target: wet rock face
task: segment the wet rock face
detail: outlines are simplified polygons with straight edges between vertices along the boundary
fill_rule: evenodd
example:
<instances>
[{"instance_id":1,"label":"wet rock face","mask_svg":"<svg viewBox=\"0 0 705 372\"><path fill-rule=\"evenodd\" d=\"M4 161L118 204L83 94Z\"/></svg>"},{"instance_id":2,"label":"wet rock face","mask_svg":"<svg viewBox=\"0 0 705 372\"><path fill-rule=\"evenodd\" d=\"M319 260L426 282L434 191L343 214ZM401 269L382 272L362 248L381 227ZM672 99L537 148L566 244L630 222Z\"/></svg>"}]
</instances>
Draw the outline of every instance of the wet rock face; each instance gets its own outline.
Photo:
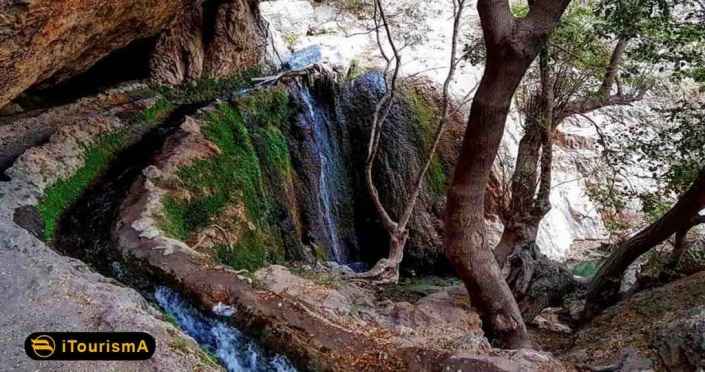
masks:
<instances>
[{"instance_id":1,"label":"wet rock face","mask_svg":"<svg viewBox=\"0 0 705 372\"><path fill-rule=\"evenodd\" d=\"M380 73L370 72L343 86L336 100L339 120L348 130L349 161L352 174L355 205L355 224L363 257L373 261L386 253L388 236L382 228L364 182L365 161L371 124L376 104L383 94L384 84ZM382 143L374 169L374 179L383 203L396 219L406 204L414 181L425 160L425 154L429 146L425 130L419 120L418 108L411 103L412 91L401 93L383 126ZM410 237L406 247L403 268L413 270L422 269L443 271L446 265L442 250L442 237L441 215L444 204L445 183L457 157L458 145L453 133L464 126L462 121L454 117L449 124L438 151L439 159L436 165L438 189L433 190L432 180L427 177L410 225Z\"/></svg>"},{"instance_id":2,"label":"wet rock face","mask_svg":"<svg viewBox=\"0 0 705 372\"><path fill-rule=\"evenodd\" d=\"M77 1L59 0L34 0L30 1L3 1L0 5L0 69L3 73L0 77L0 107L4 106L11 100L27 89L41 82L57 83L85 71L112 51L127 46L131 41L154 36L170 23L180 10L183 2L179 0L140 0L136 1L100 0Z\"/></svg>"},{"instance_id":3,"label":"wet rock face","mask_svg":"<svg viewBox=\"0 0 705 372\"><path fill-rule=\"evenodd\" d=\"M354 218L353 210L354 202L350 165L346 160L348 131L337 119L334 105L330 98L336 96L335 87L319 80L312 83L310 87L303 83L291 82L288 87L291 101L296 110L288 129L289 145L293 168L296 174L295 181L296 196L300 207L302 230L307 231L303 239L304 243L316 247L318 252L327 252L327 259L347 263L358 258L358 244L353 222Z\"/></svg>"}]
</instances>

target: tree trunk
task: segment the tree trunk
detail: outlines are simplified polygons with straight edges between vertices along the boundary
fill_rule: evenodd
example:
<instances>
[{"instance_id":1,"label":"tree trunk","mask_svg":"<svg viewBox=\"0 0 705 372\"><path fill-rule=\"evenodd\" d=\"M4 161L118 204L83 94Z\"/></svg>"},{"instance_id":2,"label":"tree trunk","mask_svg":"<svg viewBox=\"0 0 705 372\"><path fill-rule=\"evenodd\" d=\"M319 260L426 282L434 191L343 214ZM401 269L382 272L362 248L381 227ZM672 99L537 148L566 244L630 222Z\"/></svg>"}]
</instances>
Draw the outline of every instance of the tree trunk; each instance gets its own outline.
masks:
<instances>
[{"instance_id":1,"label":"tree trunk","mask_svg":"<svg viewBox=\"0 0 705 372\"><path fill-rule=\"evenodd\" d=\"M403 254L405 245L408 238L408 232L403 232L398 231L389 235L390 239L389 254L387 258L383 258L378 261L372 269L363 273L352 274L349 277L353 279L363 279L368 280L375 284L381 285L398 283L400 272L400 265L403 259Z\"/></svg>"},{"instance_id":2,"label":"tree trunk","mask_svg":"<svg viewBox=\"0 0 705 372\"><path fill-rule=\"evenodd\" d=\"M496 260L487 242L484 216L485 192L489 179L491 169L501 141L512 97L531 61L492 60L488 59L485 72L473 102L460 158L457 163L453 181L448 193L446 229L446 253L450 261L465 284L474 303L478 308L490 337L496 337L508 347L516 348L528 346L527 331L517 304L501 273Z\"/></svg>"},{"instance_id":3,"label":"tree trunk","mask_svg":"<svg viewBox=\"0 0 705 372\"><path fill-rule=\"evenodd\" d=\"M588 293L584 314L585 319L590 319L601 312L605 308L618 300L619 288L623 274L627 267L639 257L677 232L690 225L694 219L705 206L705 168L703 168L695 181L691 186L679 199L672 209L658 220L631 238L617 246L609 258L600 268L593 280Z\"/></svg>"},{"instance_id":4,"label":"tree trunk","mask_svg":"<svg viewBox=\"0 0 705 372\"><path fill-rule=\"evenodd\" d=\"M512 15L509 0L479 0L477 4L487 53L485 71L473 101L461 151L448 193L445 227L445 248L447 256L466 286L473 302L479 310L487 334L511 349L528 346L529 342L525 325L517 304L502 274L487 241L485 219L485 194L491 172L503 134L512 98L525 73L544 45L549 35L559 22L570 0L533 0L528 15L523 18L516 18Z\"/></svg>"},{"instance_id":5,"label":"tree trunk","mask_svg":"<svg viewBox=\"0 0 705 372\"><path fill-rule=\"evenodd\" d=\"M495 256L501 268L510 255L514 252L517 247L523 247L529 242L536 239L540 219L536 220L532 213L538 180L538 166L542 140L542 132L536 116L527 113L527 119L525 132L519 144L514 173L512 177L511 188L511 196L509 210L504 213L503 220L505 226L499 243L495 249Z\"/></svg>"}]
</instances>

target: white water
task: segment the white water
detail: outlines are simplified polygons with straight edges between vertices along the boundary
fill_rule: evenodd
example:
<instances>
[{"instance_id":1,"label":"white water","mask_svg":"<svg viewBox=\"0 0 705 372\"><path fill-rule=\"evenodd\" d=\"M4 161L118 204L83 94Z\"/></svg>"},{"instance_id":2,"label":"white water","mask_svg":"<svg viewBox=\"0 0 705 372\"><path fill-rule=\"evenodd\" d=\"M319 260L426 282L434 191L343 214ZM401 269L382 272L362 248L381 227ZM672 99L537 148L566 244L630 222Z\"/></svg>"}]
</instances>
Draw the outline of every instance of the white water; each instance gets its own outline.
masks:
<instances>
[{"instance_id":1,"label":"white water","mask_svg":"<svg viewBox=\"0 0 705 372\"><path fill-rule=\"evenodd\" d=\"M331 251L336 262L342 263L346 263L347 258L337 230L337 217L334 209L335 201L333 193L330 186L330 182L335 180L336 172L334 160L335 156L327 121L315 112L311 95L307 89L301 89L301 95L303 100L313 127L314 139L318 150L318 154L320 162L319 191L319 201L329 239L331 243Z\"/></svg>"},{"instance_id":2,"label":"white water","mask_svg":"<svg viewBox=\"0 0 705 372\"><path fill-rule=\"evenodd\" d=\"M295 372L296 370L286 358L280 355L267 353L253 341L236 329L225 322L203 314L189 303L178 293L166 287L157 287L155 294L155 298L158 304L169 314L174 317L183 331L193 338L204 348L218 357L223 366L230 372Z\"/></svg>"}]
</instances>

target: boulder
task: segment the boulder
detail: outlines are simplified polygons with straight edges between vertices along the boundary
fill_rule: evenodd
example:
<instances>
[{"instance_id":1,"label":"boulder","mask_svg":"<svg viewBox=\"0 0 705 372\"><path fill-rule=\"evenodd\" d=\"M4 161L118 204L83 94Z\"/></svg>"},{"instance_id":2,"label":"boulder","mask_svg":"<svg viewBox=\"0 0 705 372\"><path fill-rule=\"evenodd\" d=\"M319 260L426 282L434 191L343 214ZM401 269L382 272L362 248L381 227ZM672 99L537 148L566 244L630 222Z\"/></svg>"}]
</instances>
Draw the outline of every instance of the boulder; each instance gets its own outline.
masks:
<instances>
[{"instance_id":1,"label":"boulder","mask_svg":"<svg viewBox=\"0 0 705 372\"><path fill-rule=\"evenodd\" d=\"M315 19L314 14L314 9L310 1L306 0L298 1L281 0L277 1L262 1L259 6L263 17L269 22L271 27L279 32L286 38L290 38L305 35Z\"/></svg>"},{"instance_id":2,"label":"boulder","mask_svg":"<svg viewBox=\"0 0 705 372\"><path fill-rule=\"evenodd\" d=\"M705 366L704 360L705 308L705 271L676 281L663 286L643 291L608 309L602 314L583 326L576 334L575 343L571 350L566 353L563 358L579 364L595 365L613 365L616 360L618 365L651 366L628 369L615 369L622 371L666 370L673 371L691 371L701 369ZM636 355L631 363L626 363L627 354Z\"/></svg>"},{"instance_id":3,"label":"boulder","mask_svg":"<svg viewBox=\"0 0 705 372\"><path fill-rule=\"evenodd\" d=\"M657 330L653 341L653 345L657 350L662 361L669 371L684 371L701 370L705 369L705 306L701 306L691 309L687 318L676 320L663 326Z\"/></svg>"},{"instance_id":4,"label":"boulder","mask_svg":"<svg viewBox=\"0 0 705 372\"><path fill-rule=\"evenodd\" d=\"M258 0L196 1L186 7L177 20L160 36L150 63L152 79L159 83L178 84L188 80L203 78L221 78L229 76L238 71L255 66L261 62L264 54L262 46L265 42L265 32L261 29Z\"/></svg>"}]
</instances>

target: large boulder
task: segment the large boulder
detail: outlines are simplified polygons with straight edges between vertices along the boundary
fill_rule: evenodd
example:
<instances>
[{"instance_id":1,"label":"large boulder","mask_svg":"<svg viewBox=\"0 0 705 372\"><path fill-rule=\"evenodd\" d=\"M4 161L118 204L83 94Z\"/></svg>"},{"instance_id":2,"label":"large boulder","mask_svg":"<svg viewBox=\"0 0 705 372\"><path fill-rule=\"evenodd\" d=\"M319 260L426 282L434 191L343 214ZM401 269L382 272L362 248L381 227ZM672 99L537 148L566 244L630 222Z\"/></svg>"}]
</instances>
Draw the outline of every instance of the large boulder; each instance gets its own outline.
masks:
<instances>
[{"instance_id":1,"label":"large boulder","mask_svg":"<svg viewBox=\"0 0 705 372\"><path fill-rule=\"evenodd\" d=\"M696 308L691 309L687 318L676 320L662 327L656 332L656 336L653 341L653 345L657 350L660 357L664 365L671 371L680 371L701 370L705 369L705 306L701 306Z\"/></svg>"},{"instance_id":2,"label":"large boulder","mask_svg":"<svg viewBox=\"0 0 705 372\"><path fill-rule=\"evenodd\" d=\"M198 0L186 7L177 22L173 23L160 37L150 64L152 77L158 83L178 84L186 80L202 78L224 78L239 70L252 67L260 63L263 57L265 33L260 24L258 0L242 0L208 1Z\"/></svg>"},{"instance_id":3,"label":"large boulder","mask_svg":"<svg viewBox=\"0 0 705 372\"><path fill-rule=\"evenodd\" d=\"M398 99L391 109L383 127L380 150L374 168L374 181L379 190L381 200L394 219L398 218L406 205L415 180L426 159L435 132L440 97L432 84L409 84L403 83L397 95ZM383 96L385 87L382 72L369 72L354 80L344 84L336 100L338 119L347 132L348 160L354 192L356 223L363 259L385 254L389 237L383 229L366 187L364 173L368 142L372 120L378 100ZM441 272L448 270L442 248L442 222L441 217L445 204L445 191L459 151L460 142L465 124L460 114L451 117L428 172L409 227L410 233L405 252L405 261L401 267L415 272L434 270Z\"/></svg>"},{"instance_id":4,"label":"large boulder","mask_svg":"<svg viewBox=\"0 0 705 372\"><path fill-rule=\"evenodd\" d=\"M700 370L704 367L703 333L705 329L703 305L705 301L705 271L657 288L641 292L615 306L610 308L582 328L577 334L574 345L564 358L576 363L594 365L622 364L625 357L623 351L631 347L632 353L652 365L655 370L684 371ZM623 371L628 369L617 369Z\"/></svg>"}]
</instances>

